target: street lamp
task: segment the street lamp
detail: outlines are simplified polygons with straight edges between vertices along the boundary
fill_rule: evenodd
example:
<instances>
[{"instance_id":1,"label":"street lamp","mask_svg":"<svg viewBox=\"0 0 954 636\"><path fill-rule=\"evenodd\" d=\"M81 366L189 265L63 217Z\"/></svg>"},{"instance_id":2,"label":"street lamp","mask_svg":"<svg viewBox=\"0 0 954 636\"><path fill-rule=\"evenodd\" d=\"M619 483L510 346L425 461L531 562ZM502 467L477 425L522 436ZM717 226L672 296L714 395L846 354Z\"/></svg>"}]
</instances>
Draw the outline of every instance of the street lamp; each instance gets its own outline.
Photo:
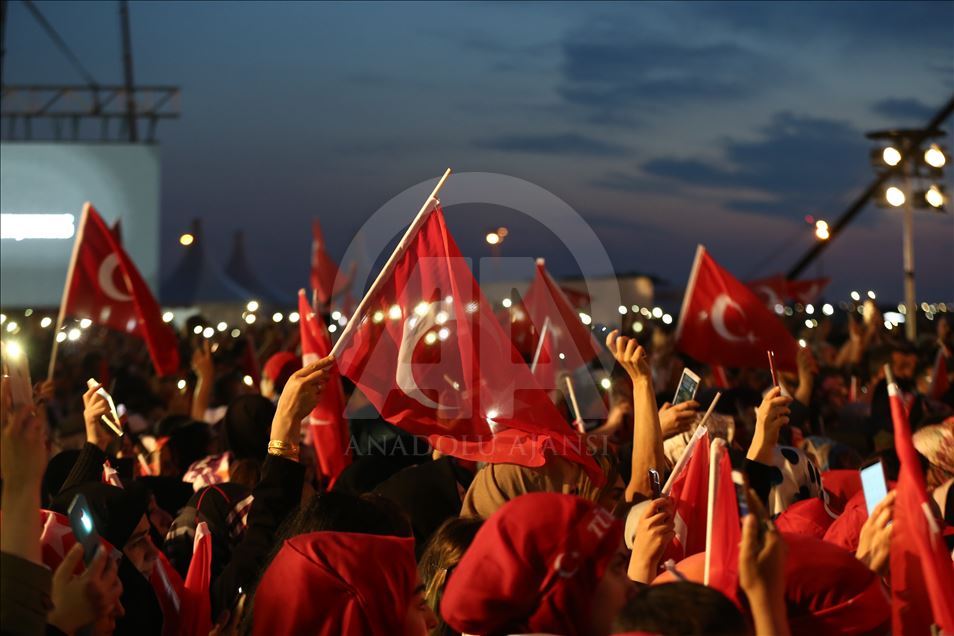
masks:
<instances>
[{"instance_id":1,"label":"street lamp","mask_svg":"<svg viewBox=\"0 0 954 636\"><path fill-rule=\"evenodd\" d=\"M913 227L913 207L931 208L936 211L943 211L945 197L942 188L935 183L922 184L922 181L941 179L946 161L944 149L936 143L929 141L944 136L945 132L935 129L898 129L871 132L866 136L880 145L872 153L873 162L879 172L898 179L896 183L885 188L880 204L886 204L892 207L904 207L902 228L903 244L904 295L908 318L905 322L906 335L909 340L915 341L917 333ZM920 146L925 141L929 144L925 149Z\"/></svg>"},{"instance_id":2,"label":"street lamp","mask_svg":"<svg viewBox=\"0 0 954 636\"><path fill-rule=\"evenodd\" d=\"M815 235L817 239L821 241L827 241L830 237L830 228L827 222L823 220L818 220L815 224Z\"/></svg>"}]
</instances>

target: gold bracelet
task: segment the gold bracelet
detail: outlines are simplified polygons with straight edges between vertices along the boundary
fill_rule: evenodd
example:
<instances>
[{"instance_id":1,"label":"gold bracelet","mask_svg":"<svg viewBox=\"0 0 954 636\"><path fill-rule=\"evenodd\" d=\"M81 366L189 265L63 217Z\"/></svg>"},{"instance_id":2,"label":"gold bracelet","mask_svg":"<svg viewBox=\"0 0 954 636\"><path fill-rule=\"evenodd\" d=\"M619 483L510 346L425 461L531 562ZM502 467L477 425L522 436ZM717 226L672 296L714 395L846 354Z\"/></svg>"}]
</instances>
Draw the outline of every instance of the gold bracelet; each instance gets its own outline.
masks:
<instances>
[{"instance_id":1,"label":"gold bracelet","mask_svg":"<svg viewBox=\"0 0 954 636\"><path fill-rule=\"evenodd\" d=\"M270 450L274 449L282 451L289 451L297 453L299 450L299 444L289 443L279 440L271 440L268 444L268 449Z\"/></svg>"},{"instance_id":2,"label":"gold bracelet","mask_svg":"<svg viewBox=\"0 0 954 636\"><path fill-rule=\"evenodd\" d=\"M267 454L271 455L295 460L297 461L299 458L299 453L297 449L293 450L287 450L271 447L267 449Z\"/></svg>"}]
</instances>

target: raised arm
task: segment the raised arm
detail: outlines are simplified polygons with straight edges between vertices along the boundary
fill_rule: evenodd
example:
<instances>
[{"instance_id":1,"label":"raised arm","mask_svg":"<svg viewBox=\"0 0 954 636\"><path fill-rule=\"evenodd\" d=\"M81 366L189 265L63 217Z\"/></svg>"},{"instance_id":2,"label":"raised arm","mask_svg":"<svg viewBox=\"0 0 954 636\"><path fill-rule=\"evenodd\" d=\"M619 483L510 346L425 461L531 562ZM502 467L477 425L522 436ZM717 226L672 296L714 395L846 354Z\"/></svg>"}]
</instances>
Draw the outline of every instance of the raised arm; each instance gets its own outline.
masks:
<instances>
[{"instance_id":1,"label":"raised arm","mask_svg":"<svg viewBox=\"0 0 954 636\"><path fill-rule=\"evenodd\" d=\"M625 369L633 384L634 422L632 461L632 473L625 494L626 501L632 501L637 493L649 498L652 493L648 473L648 469L654 469L663 474L666 465L663 449L663 436L661 430L650 368L645 350L634 339L619 335L618 329L607 335L606 344L619 364Z\"/></svg>"}]
</instances>

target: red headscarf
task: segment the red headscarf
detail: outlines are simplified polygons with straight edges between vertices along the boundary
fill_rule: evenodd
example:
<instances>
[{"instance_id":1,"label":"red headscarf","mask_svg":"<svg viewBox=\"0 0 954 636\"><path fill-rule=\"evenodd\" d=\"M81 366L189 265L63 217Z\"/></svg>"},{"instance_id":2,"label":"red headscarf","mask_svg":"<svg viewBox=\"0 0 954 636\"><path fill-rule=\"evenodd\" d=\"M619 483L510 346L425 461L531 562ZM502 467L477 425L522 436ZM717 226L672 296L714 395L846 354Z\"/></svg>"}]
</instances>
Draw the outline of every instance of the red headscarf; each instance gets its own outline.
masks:
<instances>
[{"instance_id":1,"label":"red headscarf","mask_svg":"<svg viewBox=\"0 0 954 636\"><path fill-rule=\"evenodd\" d=\"M589 501L576 496L551 493L531 493L510 500L485 522L449 580L441 604L441 613L446 623L458 631L477 634L528 632L549 632L571 636L588 633L591 598L613 555L622 544L623 525L607 511Z\"/></svg>"},{"instance_id":2,"label":"red headscarf","mask_svg":"<svg viewBox=\"0 0 954 636\"><path fill-rule=\"evenodd\" d=\"M286 542L265 572L255 593L253 634L302 634L336 636L341 635L396 634L402 630L417 578L413 539L387 536L339 532L315 532L294 537Z\"/></svg>"},{"instance_id":3,"label":"red headscarf","mask_svg":"<svg viewBox=\"0 0 954 636\"><path fill-rule=\"evenodd\" d=\"M879 577L847 551L816 538L786 533L784 539L788 546L785 568L786 600L787 612L792 633L816 636L846 636L872 633L888 633L890 629L890 601ZM675 567L687 579L701 583L703 579L705 552L690 556ZM667 583L677 580L671 573L665 572L655 579L654 584Z\"/></svg>"},{"instance_id":4,"label":"red headscarf","mask_svg":"<svg viewBox=\"0 0 954 636\"><path fill-rule=\"evenodd\" d=\"M856 470L838 469L821 472L822 487L829 493L829 503L832 510L838 513L843 511L848 501L852 499L861 489L860 471Z\"/></svg>"},{"instance_id":5,"label":"red headscarf","mask_svg":"<svg viewBox=\"0 0 954 636\"><path fill-rule=\"evenodd\" d=\"M826 505L820 498L812 498L794 503L779 515L775 521L776 527L782 532L809 536L819 539L823 538L828 528L835 522L836 518L827 510Z\"/></svg>"}]
</instances>

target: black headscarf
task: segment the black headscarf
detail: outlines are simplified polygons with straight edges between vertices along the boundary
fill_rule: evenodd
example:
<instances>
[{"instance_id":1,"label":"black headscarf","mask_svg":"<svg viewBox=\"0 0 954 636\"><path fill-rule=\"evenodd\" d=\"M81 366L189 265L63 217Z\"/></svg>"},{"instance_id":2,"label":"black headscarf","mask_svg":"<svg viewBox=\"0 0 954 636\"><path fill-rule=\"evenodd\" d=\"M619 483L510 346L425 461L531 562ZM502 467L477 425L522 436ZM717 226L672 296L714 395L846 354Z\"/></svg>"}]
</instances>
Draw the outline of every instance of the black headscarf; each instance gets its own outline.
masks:
<instances>
[{"instance_id":1,"label":"black headscarf","mask_svg":"<svg viewBox=\"0 0 954 636\"><path fill-rule=\"evenodd\" d=\"M244 395L234 400L229 404L224 419L225 434L228 446L237 460L249 458L263 460L266 455L272 421L276 411L275 405L260 395Z\"/></svg>"}]
</instances>

